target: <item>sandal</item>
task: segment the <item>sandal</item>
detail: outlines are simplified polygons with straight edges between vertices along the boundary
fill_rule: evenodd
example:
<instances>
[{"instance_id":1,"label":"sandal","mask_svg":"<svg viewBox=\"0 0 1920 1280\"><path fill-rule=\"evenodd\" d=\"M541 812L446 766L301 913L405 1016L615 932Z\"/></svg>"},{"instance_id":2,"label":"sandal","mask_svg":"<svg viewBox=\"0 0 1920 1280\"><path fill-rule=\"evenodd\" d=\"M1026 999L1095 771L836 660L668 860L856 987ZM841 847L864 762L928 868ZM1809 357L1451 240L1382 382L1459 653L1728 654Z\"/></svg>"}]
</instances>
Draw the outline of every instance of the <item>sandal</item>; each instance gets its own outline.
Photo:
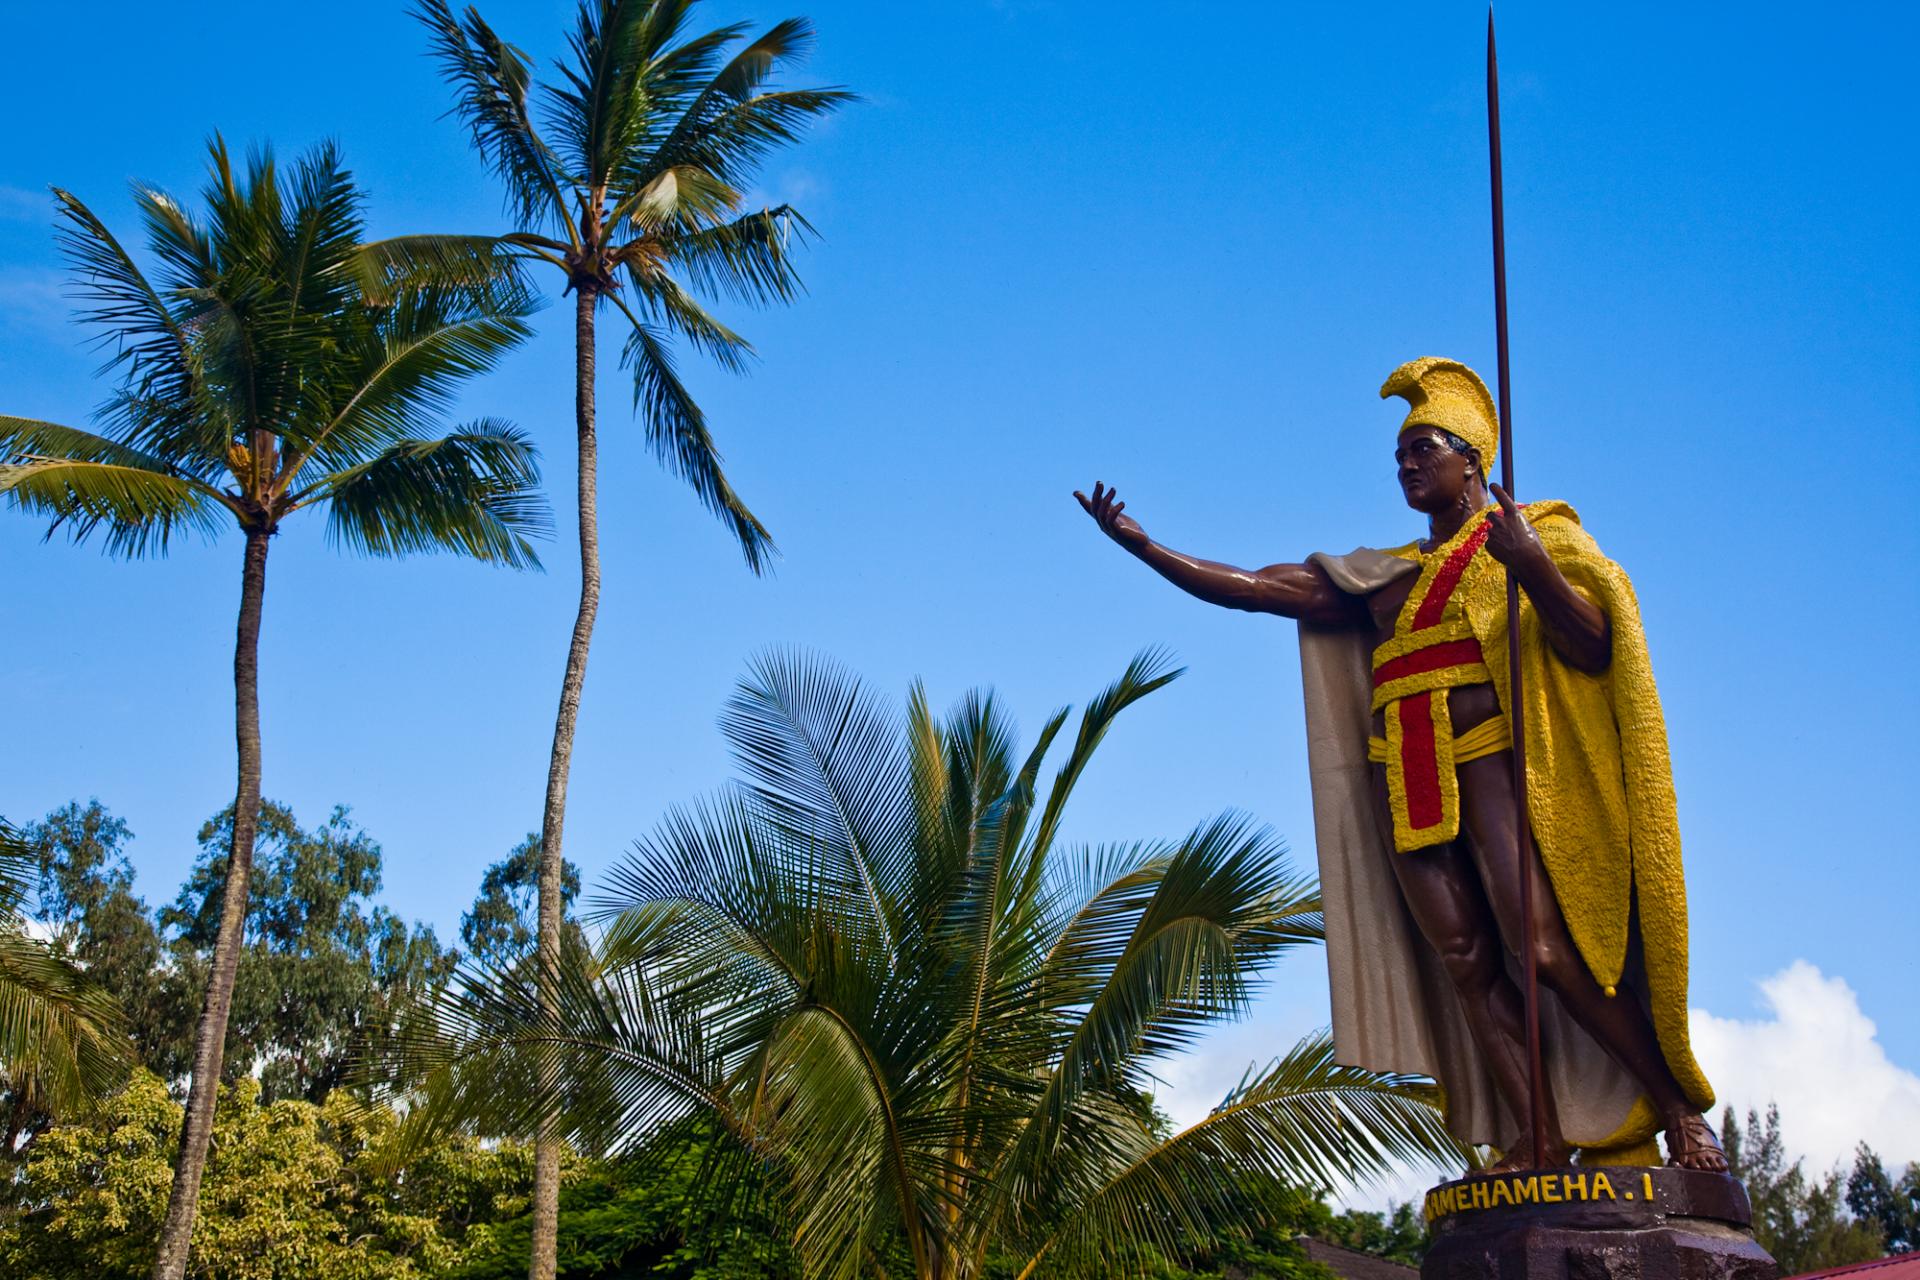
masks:
<instances>
[{"instance_id":1,"label":"sandal","mask_svg":"<svg viewBox=\"0 0 1920 1280\"><path fill-rule=\"evenodd\" d=\"M1728 1162L1717 1136L1711 1126L1701 1115L1690 1115L1665 1131L1669 1166L1713 1173L1728 1173Z\"/></svg>"}]
</instances>

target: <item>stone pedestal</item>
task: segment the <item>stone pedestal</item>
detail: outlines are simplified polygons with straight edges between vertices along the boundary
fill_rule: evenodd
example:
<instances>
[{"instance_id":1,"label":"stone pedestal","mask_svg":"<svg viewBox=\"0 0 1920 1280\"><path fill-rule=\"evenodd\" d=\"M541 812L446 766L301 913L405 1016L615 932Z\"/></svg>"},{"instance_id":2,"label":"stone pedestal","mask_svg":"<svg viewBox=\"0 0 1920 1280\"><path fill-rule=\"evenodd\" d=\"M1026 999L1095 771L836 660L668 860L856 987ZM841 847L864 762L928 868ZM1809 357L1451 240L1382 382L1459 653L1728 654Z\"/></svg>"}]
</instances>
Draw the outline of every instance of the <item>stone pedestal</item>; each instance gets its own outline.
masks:
<instances>
[{"instance_id":1,"label":"stone pedestal","mask_svg":"<svg viewBox=\"0 0 1920 1280\"><path fill-rule=\"evenodd\" d=\"M1437 1186L1424 1201L1432 1242L1421 1269L1422 1280L1777 1280L1779 1268L1751 1236L1749 1200L1740 1184L1729 1176L1672 1168L1596 1167L1470 1178Z\"/></svg>"}]
</instances>

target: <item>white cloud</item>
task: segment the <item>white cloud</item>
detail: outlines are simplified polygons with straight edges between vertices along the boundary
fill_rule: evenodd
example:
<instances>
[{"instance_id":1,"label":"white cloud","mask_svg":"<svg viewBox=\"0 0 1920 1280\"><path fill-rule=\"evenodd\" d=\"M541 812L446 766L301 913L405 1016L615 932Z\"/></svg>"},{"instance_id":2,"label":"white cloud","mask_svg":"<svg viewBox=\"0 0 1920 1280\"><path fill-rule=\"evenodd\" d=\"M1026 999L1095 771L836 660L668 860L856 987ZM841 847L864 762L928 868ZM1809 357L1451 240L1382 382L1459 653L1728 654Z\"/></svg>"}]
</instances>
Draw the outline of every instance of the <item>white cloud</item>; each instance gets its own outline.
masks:
<instances>
[{"instance_id":1,"label":"white cloud","mask_svg":"<svg viewBox=\"0 0 1920 1280\"><path fill-rule=\"evenodd\" d=\"M1770 1101L1780 1107L1783 1137L1791 1153L1806 1156L1810 1167L1819 1169L1850 1160L1856 1143L1865 1140L1892 1166L1920 1158L1920 1077L1890 1060L1877 1037L1877 1025L1860 1008L1858 996L1843 978L1827 976L1806 960L1799 960L1758 984L1771 1016L1753 1021L1723 1018L1698 1008L1690 1012L1695 1053L1725 1104L1743 1116L1750 1106L1763 1112Z\"/></svg>"}]
</instances>

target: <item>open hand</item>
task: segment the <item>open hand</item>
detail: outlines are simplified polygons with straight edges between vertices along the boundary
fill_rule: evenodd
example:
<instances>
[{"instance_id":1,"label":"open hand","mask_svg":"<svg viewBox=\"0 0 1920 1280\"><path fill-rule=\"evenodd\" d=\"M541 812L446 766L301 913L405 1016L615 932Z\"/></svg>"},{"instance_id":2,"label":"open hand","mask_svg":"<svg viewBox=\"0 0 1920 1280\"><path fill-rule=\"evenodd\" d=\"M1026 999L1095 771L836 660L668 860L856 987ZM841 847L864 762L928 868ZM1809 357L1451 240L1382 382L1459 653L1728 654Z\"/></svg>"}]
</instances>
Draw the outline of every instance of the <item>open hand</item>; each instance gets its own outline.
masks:
<instances>
[{"instance_id":1,"label":"open hand","mask_svg":"<svg viewBox=\"0 0 1920 1280\"><path fill-rule=\"evenodd\" d=\"M1130 551L1137 551L1148 544L1149 538L1140 524L1133 518L1124 514L1125 504L1117 500L1117 491L1097 481L1091 498L1076 490L1073 495L1098 524L1105 534Z\"/></svg>"},{"instance_id":2,"label":"open hand","mask_svg":"<svg viewBox=\"0 0 1920 1280\"><path fill-rule=\"evenodd\" d=\"M1489 486L1499 505L1488 517L1490 531L1485 545L1488 553L1500 563L1521 572L1549 563L1550 559L1536 531L1509 494L1497 484Z\"/></svg>"}]
</instances>

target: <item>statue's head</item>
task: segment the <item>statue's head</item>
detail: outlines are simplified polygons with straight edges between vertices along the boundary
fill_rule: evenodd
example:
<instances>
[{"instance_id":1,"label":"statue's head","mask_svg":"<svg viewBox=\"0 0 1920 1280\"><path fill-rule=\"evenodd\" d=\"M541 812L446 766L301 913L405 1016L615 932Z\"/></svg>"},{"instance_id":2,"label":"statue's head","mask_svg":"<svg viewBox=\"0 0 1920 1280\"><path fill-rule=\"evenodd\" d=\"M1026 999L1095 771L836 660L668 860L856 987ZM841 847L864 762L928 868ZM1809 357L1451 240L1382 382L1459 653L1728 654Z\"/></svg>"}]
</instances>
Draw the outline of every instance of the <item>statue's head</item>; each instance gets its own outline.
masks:
<instances>
[{"instance_id":1,"label":"statue's head","mask_svg":"<svg viewBox=\"0 0 1920 1280\"><path fill-rule=\"evenodd\" d=\"M1484 495L1475 493L1487 483L1477 449L1460 437L1437 427L1418 425L1402 429L1395 451L1396 473L1409 506L1428 515L1457 506L1477 496L1484 506Z\"/></svg>"},{"instance_id":2,"label":"statue's head","mask_svg":"<svg viewBox=\"0 0 1920 1280\"><path fill-rule=\"evenodd\" d=\"M1426 356L1399 366L1381 387L1381 397L1397 395L1406 399L1410 408L1401 428L1395 453L1399 481L1409 506L1431 514L1455 506L1485 484L1497 455L1499 437L1496 406L1485 385L1471 369L1455 360Z\"/></svg>"}]
</instances>

